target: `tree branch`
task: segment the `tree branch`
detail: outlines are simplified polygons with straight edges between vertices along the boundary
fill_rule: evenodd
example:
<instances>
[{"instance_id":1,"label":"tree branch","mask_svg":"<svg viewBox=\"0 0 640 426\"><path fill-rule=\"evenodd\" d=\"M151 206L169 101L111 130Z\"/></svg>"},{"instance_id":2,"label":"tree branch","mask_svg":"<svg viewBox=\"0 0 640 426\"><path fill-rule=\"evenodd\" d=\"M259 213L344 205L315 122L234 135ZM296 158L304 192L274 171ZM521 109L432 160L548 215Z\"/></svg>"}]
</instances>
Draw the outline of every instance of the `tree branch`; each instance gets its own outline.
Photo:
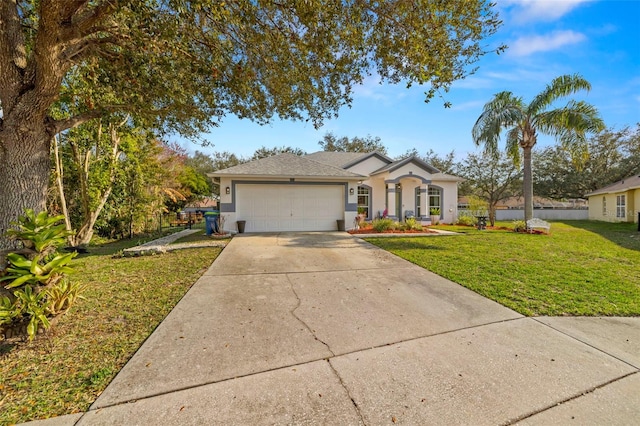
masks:
<instances>
[{"instance_id":1,"label":"tree branch","mask_svg":"<svg viewBox=\"0 0 640 426\"><path fill-rule=\"evenodd\" d=\"M105 112L101 110L94 109L77 115L68 119L53 121L49 123L48 128L50 134L54 135L66 130L76 127L86 122L99 117Z\"/></svg>"}]
</instances>

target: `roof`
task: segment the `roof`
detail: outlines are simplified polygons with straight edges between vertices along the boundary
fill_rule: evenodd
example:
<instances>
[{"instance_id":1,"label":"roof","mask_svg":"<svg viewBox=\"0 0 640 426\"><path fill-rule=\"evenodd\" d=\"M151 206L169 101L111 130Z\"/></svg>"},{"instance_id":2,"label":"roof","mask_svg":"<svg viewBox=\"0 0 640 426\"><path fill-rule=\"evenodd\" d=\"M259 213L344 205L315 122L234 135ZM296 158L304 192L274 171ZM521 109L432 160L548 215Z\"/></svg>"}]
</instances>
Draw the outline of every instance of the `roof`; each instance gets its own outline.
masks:
<instances>
[{"instance_id":1,"label":"roof","mask_svg":"<svg viewBox=\"0 0 640 426\"><path fill-rule=\"evenodd\" d=\"M373 175L378 174L386 172L391 172L409 163L414 163L426 171L432 174L440 173L440 171L434 167L415 156L411 156L400 160L392 162L370 174Z\"/></svg>"},{"instance_id":2,"label":"roof","mask_svg":"<svg viewBox=\"0 0 640 426\"><path fill-rule=\"evenodd\" d=\"M362 157L368 155L363 153L345 152L319 151L309 154L305 155L304 158L312 159L319 162L336 167L342 168L346 165L358 160Z\"/></svg>"},{"instance_id":3,"label":"roof","mask_svg":"<svg viewBox=\"0 0 640 426\"><path fill-rule=\"evenodd\" d=\"M602 194L616 193L623 192L629 190L636 189L640 189L640 175L633 175L635 176L628 177L617 182L587 194L586 195L587 197L590 196Z\"/></svg>"},{"instance_id":4,"label":"roof","mask_svg":"<svg viewBox=\"0 0 640 426\"><path fill-rule=\"evenodd\" d=\"M245 163L225 169L219 170L209 174L211 176L267 176L290 177L311 177L334 178L364 178L365 176L342 169L342 168L321 162L308 158L310 156L300 156L289 153L285 153Z\"/></svg>"}]
</instances>

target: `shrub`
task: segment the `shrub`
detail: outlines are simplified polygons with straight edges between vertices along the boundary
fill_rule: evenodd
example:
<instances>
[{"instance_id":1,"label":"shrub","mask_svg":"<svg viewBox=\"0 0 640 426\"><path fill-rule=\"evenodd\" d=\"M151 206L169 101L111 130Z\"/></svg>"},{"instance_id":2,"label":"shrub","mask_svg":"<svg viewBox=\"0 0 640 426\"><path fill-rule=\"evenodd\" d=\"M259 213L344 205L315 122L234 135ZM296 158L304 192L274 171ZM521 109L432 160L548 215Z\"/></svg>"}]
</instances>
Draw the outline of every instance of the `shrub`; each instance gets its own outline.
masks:
<instances>
[{"instance_id":1,"label":"shrub","mask_svg":"<svg viewBox=\"0 0 640 426\"><path fill-rule=\"evenodd\" d=\"M437 215L439 216L441 212L439 208L431 208L430 211L430 215Z\"/></svg>"},{"instance_id":2,"label":"shrub","mask_svg":"<svg viewBox=\"0 0 640 426\"><path fill-rule=\"evenodd\" d=\"M460 214L456 222L457 225L471 226L475 226L477 223L477 219L476 217L464 214Z\"/></svg>"},{"instance_id":3,"label":"shrub","mask_svg":"<svg viewBox=\"0 0 640 426\"><path fill-rule=\"evenodd\" d=\"M0 279L7 295L0 298L0 324L4 329L18 327L27 324L26 330L30 339L34 338L40 326L47 328L51 325L47 318L69 308L78 297L82 289L78 286L71 285L66 275L74 270L68 265L77 254L75 252L64 254L58 252L58 246L64 243L70 234L60 222L64 216L49 217L45 211L37 215L30 209L13 224L16 228L8 231L8 235L22 242L24 249L7 254L8 265L4 275Z\"/></svg>"},{"instance_id":4,"label":"shrub","mask_svg":"<svg viewBox=\"0 0 640 426\"><path fill-rule=\"evenodd\" d=\"M417 218L410 218L406 219L405 224L406 229L411 230L415 230L419 231L423 229L421 223L420 223L415 219Z\"/></svg>"},{"instance_id":5,"label":"shrub","mask_svg":"<svg viewBox=\"0 0 640 426\"><path fill-rule=\"evenodd\" d=\"M526 222L522 220L516 220L512 222L514 232L525 232L526 230Z\"/></svg>"},{"instance_id":6,"label":"shrub","mask_svg":"<svg viewBox=\"0 0 640 426\"><path fill-rule=\"evenodd\" d=\"M377 219L373 220L372 225L373 229L378 232L383 232L383 231L395 229L395 224L393 220L388 218L384 218L380 219Z\"/></svg>"}]
</instances>

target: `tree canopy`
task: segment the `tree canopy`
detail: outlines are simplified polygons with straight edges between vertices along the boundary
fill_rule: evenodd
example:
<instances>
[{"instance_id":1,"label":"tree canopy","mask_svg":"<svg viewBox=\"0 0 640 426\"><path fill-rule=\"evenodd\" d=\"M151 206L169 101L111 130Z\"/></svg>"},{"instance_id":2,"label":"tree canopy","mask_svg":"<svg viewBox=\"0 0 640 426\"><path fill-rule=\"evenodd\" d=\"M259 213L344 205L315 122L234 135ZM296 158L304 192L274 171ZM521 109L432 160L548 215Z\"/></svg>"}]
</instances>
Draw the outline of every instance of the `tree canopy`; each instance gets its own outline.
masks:
<instances>
[{"instance_id":1,"label":"tree canopy","mask_svg":"<svg viewBox=\"0 0 640 426\"><path fill-rule=\"evenodd\" d=\"M323 140L318 142L323 151L367 153L376 151L384 155L387 155L387 150L381 141L381 137L375 137L368 135L365 137L359 137L357 136L350 139L346 136L340 137L335 136L332 132L329 132L324 135Z\"/></svg>"},{"instance_id":2,"label":"tree canopy","mask_svg":"<svg viewBox=\"0 0 640 426\"><path fill-rule=\"evenodd\" d=\"M0 235L25 208L44 209L50 164L49 151L55 134L111 112L124 110L146 127L162 131L175 131L194 137L211 126L218 125L225 115L230 114L264 123L274 117L307 120L318 126L351 100L352 87L374 72L390 83L425 84L427 100L449 88L452 82L473 73L475 63L487 52L482 40L495 32L500 23L491 3L485 0L456 1L424 0L419 2L326 0L322 1L268 2L194 0L150 1L123 0L18 0L1 2L0 11L0 159ZM0 250L9 242L0 236ZM22 181L27 175L31 181L27 187Z\"/></svg>"},{"instance_id":3,"label":"tree canopy","mask_svg":"<svg viewBox=\"0 0 640 426\"><path fill-rule=\"evenodd\" d=\"M605 126L596 108L587 102L570 100L564 107L555 107L555 101L582 90L590 90L591 84L578 74L560 76L554 79L538 94L528 104L521 98L508 91L499 92L484 107L472 130L473 141L478 145L483 145L486 153L496 156L501 132L506 131L506 152L517 165L520 161L520 148L523 152L523 190L525 209L524 219L529 221L533 216L532 148L536 145L538 132L556 137L564 148L576 152L582 152L586 141L586 134L603 130Z\"/></svg>"}]
</instances>

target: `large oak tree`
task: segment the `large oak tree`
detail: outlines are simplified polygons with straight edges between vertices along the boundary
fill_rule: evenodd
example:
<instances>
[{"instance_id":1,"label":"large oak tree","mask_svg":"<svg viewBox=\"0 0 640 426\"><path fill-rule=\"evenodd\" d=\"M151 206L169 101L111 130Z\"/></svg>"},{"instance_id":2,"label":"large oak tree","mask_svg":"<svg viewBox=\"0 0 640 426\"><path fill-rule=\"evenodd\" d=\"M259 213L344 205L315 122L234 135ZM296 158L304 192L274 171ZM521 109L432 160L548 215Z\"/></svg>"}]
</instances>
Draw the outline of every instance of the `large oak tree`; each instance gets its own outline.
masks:
<instances>
[{"instance_id":1,"label":"large oak tree","mask_svg":"<svg viewBox=\"0 0 640 426\"><path fill-rule=\"evenodd\" d=\"M0 235L25 208L43 209L50 170L50 145L56 134L107 112L123 110L159 130L176 131L191 137L219 122L226 113L264 123L274 116L312 121L316 126L350 102L351 88L370 73L377 73L383 81L427 84L426 98L447 90L452 82L473 72L473 64L487 51L481 40L494 33L499 23L491 4L484 0L425 0L421 1L323 0L257 2L253 1L168 0L2 0L0 8ZM0 237L0 250L9 246L9 241Z\"/></svg>"}]
</instances>

